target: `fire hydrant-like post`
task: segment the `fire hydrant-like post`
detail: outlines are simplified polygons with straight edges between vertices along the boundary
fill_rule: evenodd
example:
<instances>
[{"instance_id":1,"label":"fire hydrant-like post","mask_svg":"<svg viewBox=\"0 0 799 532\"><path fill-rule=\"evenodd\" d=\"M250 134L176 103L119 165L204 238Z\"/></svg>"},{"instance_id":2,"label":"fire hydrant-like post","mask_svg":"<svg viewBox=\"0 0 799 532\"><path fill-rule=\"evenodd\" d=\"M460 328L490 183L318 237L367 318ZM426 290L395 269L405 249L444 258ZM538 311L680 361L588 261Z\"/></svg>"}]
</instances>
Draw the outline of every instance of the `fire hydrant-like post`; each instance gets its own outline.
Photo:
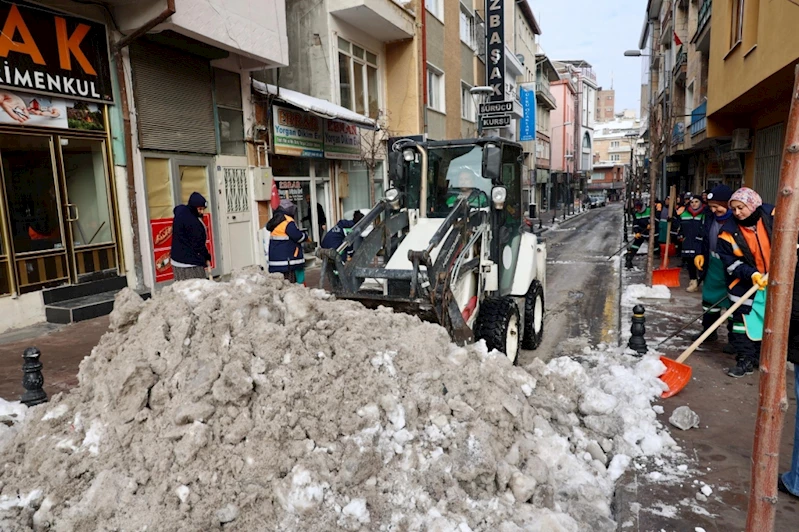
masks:
<instances>
[{"instance_id":1,"label":"fire hydrant-like post","mask_svg":"<svg viewBox=\"0 0 799 532\"><path fill-rule=\"evenodd\" d=\"M628 342L628 347L636 351L640 357L647 353L648 349L644 336L645 331L645 308L641 305L636 305L633 309L632 323L630 331L631 331L631 336Z\"/></svg>"},{"instance_id":2,"label":"fire hydrant-like post","mask_svg":"<svg viewBox=\"0 0 799 532\"><path fill-rule=\"evenodd\" d=\"M23 357L24 361L23 366L23 377L22 384L26 391L21 397L21 402L29 407L47 402L47 394L43 389L44 379L42 373L43 364L39 360L41 353L39 349L35 347L30 347L24 350Z\"/></svg>"}]
</instances>

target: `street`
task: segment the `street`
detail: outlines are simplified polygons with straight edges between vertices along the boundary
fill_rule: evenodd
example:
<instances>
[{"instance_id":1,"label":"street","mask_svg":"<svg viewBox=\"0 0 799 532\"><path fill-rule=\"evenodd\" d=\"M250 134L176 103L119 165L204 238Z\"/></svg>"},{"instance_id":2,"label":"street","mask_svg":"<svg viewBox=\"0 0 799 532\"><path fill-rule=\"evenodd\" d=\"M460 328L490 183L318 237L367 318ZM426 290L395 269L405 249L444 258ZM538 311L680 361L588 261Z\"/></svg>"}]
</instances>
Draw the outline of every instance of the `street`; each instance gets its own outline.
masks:
<instances>
[{"instance_id":1,"label":"street","mask_svg":"<svg viewBox=\"0 0 799 532\"><path fill-rule=\"evenodd\" d=\"M587 345L616 342L618 322L619 278L617 268L618 261L607 259L621 244L621 232L622 212L620 204L611 204L606 207L594 209L554 227L544 234L548 248L545 325L543 342L536 351L523 351L520 362L523 366L537 356L546 361L565 353L572 353Z\"/></svg>"}]
</instances>

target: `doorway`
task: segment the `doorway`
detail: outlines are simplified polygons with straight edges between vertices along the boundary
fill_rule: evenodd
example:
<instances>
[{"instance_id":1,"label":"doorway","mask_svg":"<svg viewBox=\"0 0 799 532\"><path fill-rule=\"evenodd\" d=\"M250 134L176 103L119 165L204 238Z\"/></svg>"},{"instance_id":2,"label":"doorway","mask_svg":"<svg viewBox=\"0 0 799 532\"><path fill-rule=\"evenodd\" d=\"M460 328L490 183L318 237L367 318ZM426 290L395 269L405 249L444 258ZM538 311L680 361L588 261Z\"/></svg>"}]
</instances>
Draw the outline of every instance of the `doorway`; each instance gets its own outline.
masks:
<instances>
[{"instance_id":1,"label":"doorway","mask_svg":"<svg viewBox=\"0 0 799 532\"><path fill-rule=\"evenodd\" d=\"M0 133L0 162L3 197L1 208L3 230L0 239L0 294L25 293L64 283L77 283L106 272L118 275L118 260L112 204L109 192L109 174L106 142L102 139L73 137L66 135Z\"/></svg>"}]
</instances>

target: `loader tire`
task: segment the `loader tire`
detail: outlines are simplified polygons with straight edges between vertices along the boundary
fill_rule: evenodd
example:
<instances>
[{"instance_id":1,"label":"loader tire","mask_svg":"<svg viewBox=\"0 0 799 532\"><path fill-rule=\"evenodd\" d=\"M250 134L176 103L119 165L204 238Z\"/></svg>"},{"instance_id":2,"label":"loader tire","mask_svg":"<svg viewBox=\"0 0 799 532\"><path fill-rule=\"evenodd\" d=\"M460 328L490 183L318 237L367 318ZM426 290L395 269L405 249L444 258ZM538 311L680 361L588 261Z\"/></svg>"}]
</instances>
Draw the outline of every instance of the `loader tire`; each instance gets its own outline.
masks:
<instances>
[{"instance_id":1,"label":"loader tire","mask_svg":"<svg viewBox=\"0 0 799 532\"><path fill-rule=\"evenodd\" d=\"M518 357L520 346L520 317L519 310L515 302L509 297L486 298L481 305L475 326L475 338L484 340L489 351L495 349L506 354L514 365L518 364Z\"/></svg>"},{"instance_id":2,"label":"loader tire","mask_svg":"<svg viewBox=\"0 0 799 532\"><path fill-rule=\"evenodd\" d=\"M524 329L521 347L528 350L535 350L541 343L543 338L544 320L544 293L541 284L537 281L533 281L526 295L525 300Z\"/></svg>"}]
</instances>

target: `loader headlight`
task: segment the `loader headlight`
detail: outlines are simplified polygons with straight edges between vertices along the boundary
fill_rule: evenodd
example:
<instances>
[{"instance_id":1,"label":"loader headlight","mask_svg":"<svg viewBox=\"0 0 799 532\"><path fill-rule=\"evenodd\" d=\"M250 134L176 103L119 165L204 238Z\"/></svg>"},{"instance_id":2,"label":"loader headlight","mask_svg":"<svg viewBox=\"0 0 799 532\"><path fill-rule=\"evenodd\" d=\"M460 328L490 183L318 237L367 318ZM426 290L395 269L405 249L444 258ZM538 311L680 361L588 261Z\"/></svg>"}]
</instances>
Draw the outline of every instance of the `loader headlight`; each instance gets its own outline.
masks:
<instances>
[{"instance_id":1,"label":"loader headlight","mask_svg":"<svg viewBox=\"0 0 799 532\"><path fill-rule=\"evenodd\" d=\"M403 157L406 162L411 162L415 160L415 158L416 154L414 149L410 148L406 148L403 152Z\"/></svg>"},{"instance_id":2,"label":"loader headlight","mask_svg":"<svg viewBox=\"0 0 799 532\"><path fill-rule=\"evenodd\" d=\"M493 204L495 209L499 210L504 208L505 203L507 195L507 191L505 187L498 186L493 188L491 194Z\"/></svg>"},{"instance_id":3,"label":"loader headlight","mask_svg":"<svg viewBox=\"0 0 799 532\"><path fill-rule=\"evenodd\" d=\"M399 191L395 188L389 188L385 193L385 199L391 206L394 210L398 210L400 206L399 202L400 196Z\"/></svg>"}]
</instances>

